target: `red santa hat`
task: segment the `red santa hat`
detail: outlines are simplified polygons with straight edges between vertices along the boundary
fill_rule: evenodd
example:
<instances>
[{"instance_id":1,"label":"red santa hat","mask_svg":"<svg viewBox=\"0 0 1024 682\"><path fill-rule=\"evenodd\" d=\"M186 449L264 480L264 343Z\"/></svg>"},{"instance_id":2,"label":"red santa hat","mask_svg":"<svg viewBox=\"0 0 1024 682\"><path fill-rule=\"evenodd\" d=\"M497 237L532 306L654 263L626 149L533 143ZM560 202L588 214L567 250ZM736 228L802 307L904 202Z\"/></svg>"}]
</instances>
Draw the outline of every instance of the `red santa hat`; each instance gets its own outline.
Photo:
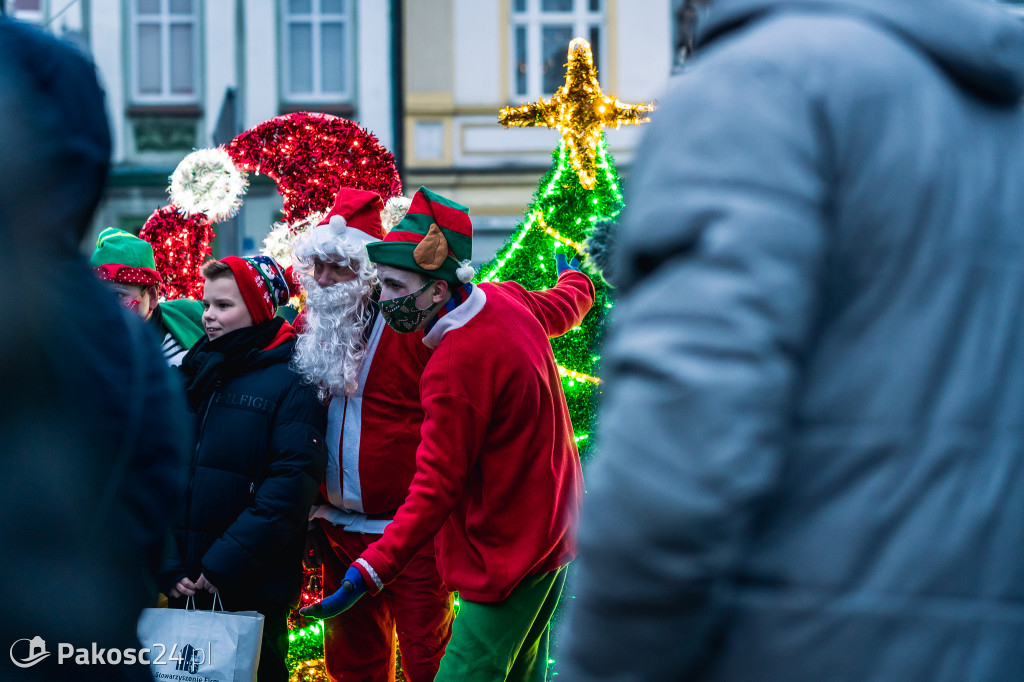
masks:
<instances>
[{"instance_id":1,"label":"red santa hat","mask_svg":"<svg viewBox=\"0 0 1024 682\"><path fill-rule=\"evenodd\" d=\"M342 187L336 196L335 203L331 210L319 223L297 239L293 246L293 258L310 268L314 257L332 261L339 256L352 256L354 247L362 251L364 244L381 240L384 235L381 218L384 205L379 195L374 192Z\"/></svg>"},{"instance_id":2,"label":"red santa hat","mask_svg":"<svg viewBox=\"0 0 1024 682\"><path fill-rule=\"evenodd\" d=\"M363 242L378 241L384 238L381 217L384 205L379 195L374 192L343 187L338 193L333 208L316 227L329 226L333 232L351 239L357 239Z\"/></svg>"}]
</instances>

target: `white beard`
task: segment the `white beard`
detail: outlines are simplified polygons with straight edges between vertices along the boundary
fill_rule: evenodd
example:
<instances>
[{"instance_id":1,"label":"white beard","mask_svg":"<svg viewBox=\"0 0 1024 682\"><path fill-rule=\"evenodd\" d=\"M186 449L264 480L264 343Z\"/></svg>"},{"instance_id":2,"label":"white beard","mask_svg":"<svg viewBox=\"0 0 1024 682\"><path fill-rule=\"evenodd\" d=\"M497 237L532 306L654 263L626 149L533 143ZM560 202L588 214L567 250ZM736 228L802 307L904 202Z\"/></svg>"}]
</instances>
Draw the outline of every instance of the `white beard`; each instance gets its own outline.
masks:
<instances>
[{"instance_id":1,"label":"white beard","mask_svg":"<svg viewBox=\"0 0 1024 682\"><path fill-rule=\"evenodd\" d=\"M361 363L365 353L367 326L372 316L369 281L360 279L335 284L323 289L310 276L302 276L302 282L306 291L305 330L299 335L292 364L306 382L317 387L319 398L325 402L329 395L351 394L356 390Z\"/></svg>"}]
</instances>

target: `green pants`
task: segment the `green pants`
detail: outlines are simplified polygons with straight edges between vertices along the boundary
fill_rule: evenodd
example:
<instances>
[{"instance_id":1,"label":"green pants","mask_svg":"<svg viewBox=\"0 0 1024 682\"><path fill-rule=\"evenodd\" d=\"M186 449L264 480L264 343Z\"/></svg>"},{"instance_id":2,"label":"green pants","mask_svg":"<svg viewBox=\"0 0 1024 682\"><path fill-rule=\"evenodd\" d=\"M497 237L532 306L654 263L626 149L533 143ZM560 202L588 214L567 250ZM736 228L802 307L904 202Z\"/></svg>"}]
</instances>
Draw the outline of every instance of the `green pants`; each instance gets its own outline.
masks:
<instances>
[{"instance_id":1,"label":"green pants","mask_svg":"<svg viewBox=\"0 0 1024 682\"><path fill-rule=\"evenodd\" d=\"M435 682L464 682L468 681L491 682L505 680L532 682L546 680L549 649L549 623L559 599L565 581L567 566L554 571L524 579L504 601L496 603L480 603L461 600L461 606Z\"/></svg>"}]
</instances>

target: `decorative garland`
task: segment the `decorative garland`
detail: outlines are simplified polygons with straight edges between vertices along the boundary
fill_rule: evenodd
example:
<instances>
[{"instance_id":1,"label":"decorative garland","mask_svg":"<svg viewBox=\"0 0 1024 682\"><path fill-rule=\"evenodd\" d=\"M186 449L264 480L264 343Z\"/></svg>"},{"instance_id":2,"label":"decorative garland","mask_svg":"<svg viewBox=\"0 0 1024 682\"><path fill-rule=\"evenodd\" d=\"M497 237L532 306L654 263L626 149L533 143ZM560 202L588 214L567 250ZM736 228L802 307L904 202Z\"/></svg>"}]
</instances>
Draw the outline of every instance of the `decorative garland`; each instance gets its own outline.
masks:
<instances>
[{"instance_id":1,"label":"decorative garland","mask_svg":"<svg viewBox=\"0 0 1024 682\"><path fill-rule=\"evenodd\" d=\"M224 147L194 151L183 159L169 179L170 204L155 211L139 235L153 245L157 268L166 281L165 294L168 298L200 298L204 282L198 270L211 253L210 242L214 235L213 224L236 215L248 187L247 172L263 173L275 180L283 199L284 220L268 236L264 248L276 258L287 260L293 237L331 208L341 186L378 192L385 201L400 195L402 189L393 156L371 133L351 121L326 114L300 112L272 118L244 132Z\"/></svg>"}]
</instances>

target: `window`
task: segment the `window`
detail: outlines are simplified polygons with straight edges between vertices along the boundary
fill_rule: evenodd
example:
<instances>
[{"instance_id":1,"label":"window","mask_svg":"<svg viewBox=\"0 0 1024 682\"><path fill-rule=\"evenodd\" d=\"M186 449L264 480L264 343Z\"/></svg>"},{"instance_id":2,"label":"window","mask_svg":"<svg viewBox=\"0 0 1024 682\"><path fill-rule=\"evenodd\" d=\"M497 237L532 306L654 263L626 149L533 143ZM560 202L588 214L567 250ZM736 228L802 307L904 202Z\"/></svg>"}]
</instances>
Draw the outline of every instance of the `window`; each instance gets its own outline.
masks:
<instances>
[{"instance_id":1,"label":"window","mask_svg":"<svg viewBox=\"0 0 1024 682\"><path fill-rule=\"evenodd\" d=\"M42 23L44 16L43 0L8 0L7 6L11 11L11 15L21 20L38 24ZM4 0L0 0L1 5Z\"/></svg>"},{"instance_id":2,"label":"window","mask_svg":"<svg viewBox=\"0 0 1024 682\"><path fill-rule=\"evenodd\" d=\"M199 59L198 0L130 0L131 11L132 91L134 100L140 103L195 103L198 99L199 86L198 65Z\"/></svg>"},{"instance_id":3,"label":"window","mask_svg":"<svg viewBox=\"0 0 1024 682\"><path fill-rule=\"evenodd\" d=\"M511 4L512 14L512 96L521 99L535 99L540 95L551 96L564 82L566 61L569 43L573 38L582 37L590 41L596 67L600 70L604 20L603 0L513 0Z\"/></svg>"},{"instance_id":4,"label":"window","mask_svg":"<svg viewBox=\"0 0 1024 682\"><path fill-rule=\"evenodd\" d=\"M284 62L282 93L285 101L295 103L307 102L320 103L344 102L351 99L351 47L352 37L351 2L347 0L284 0L283 28Z\"/></svg>"}]
</instances>

